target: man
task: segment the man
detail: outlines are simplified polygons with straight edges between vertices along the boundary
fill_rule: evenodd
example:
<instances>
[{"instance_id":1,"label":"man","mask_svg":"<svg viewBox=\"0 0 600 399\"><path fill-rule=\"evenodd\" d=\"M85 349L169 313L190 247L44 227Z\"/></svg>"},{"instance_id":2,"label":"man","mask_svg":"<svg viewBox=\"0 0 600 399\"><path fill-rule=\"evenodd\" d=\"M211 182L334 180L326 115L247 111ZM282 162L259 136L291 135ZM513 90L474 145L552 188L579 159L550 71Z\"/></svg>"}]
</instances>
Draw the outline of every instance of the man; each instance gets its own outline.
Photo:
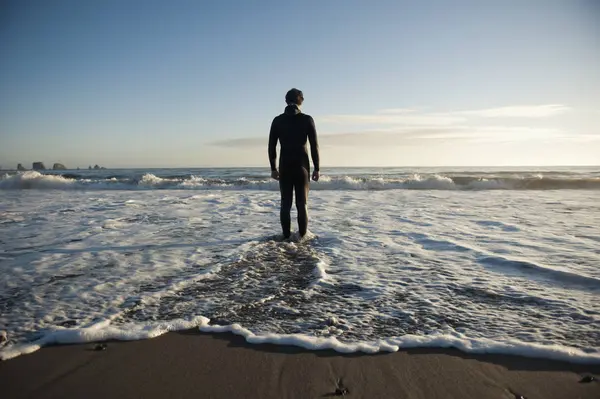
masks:
<instances>
[{"instance_id":1,"label":"man","mask_svg":"<svg viewBox=\"0 0 600 399\"><path fill-rule=\"evenodd\" d=\"M310 164L306 145L308 139L310 143L312 160L314 165L313 180L318 182L319 176L319 152L315 124L312 117L299 111L304 99L303 94L300 90L293 88L287 92L285 99L287 104L284 113L274 118L270 131L268 150L272 178L279 181L281 196L280 218L284 237L289 238L291 234L291 219L290 215L293 199L293 194L295 190L299 232L300 237L304 237L307 231L308 223L307 201L309 186ZM278 140L281 145L281 151L278 170L276 166Z\"/></svg>"}]
</instances>

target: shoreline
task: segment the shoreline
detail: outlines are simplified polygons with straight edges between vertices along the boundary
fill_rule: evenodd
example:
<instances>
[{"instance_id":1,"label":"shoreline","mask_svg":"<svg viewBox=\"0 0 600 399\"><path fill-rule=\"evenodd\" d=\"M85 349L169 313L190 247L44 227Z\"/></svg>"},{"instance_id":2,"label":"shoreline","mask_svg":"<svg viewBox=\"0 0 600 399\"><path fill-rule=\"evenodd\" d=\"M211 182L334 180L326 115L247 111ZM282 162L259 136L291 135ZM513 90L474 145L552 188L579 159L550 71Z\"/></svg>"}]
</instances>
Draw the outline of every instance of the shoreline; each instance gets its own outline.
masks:
<instances>
[{"instance_id":1,"label":"shoreline","mask_svg":"<svg viewBox=\"0 0 600 399\"><path fill-rule=\"evenodd\" d=\"M3 396L11 398L78 398L133 397L156 398L172 397L249 398L306 398L346 396L353 398L516 398L520 395L529 399L600 398L600 365L590 365L498 354L468 354L455 349L427 348L403 349L393 353L366 354L362 353L342 354L331 350L311 351L293 346L266 344L248 344L243 337L229 333L207 333L194 329L165 333L155 338L136 341L108 341L105 350L94 350L97 343L47 346L34 353L0 362L0 385ZM594 376L596 380L589 383L580 382L585 376Z\"/></svg>"}]
</instances>

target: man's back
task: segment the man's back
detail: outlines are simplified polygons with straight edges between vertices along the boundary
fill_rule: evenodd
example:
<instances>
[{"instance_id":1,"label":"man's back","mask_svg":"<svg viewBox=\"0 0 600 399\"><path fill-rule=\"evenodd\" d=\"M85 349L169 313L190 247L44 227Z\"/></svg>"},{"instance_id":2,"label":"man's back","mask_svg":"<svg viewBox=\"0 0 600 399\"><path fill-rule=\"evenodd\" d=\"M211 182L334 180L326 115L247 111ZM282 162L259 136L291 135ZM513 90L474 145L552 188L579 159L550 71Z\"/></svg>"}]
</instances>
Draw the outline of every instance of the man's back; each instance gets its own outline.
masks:
<instances>
[{"instance_id":1,"label":"man's back","mask_svg":"<svg viewBox=\"0 0 600 399\"><path fill-rule=\"evenodd\" d=\"M311 147L311 154L317 170L319 162L318 145L316 138L316 130L313 118L309 115L301 113L296 105L288 105L285 110L284 113L274 118L271 128L269 140L269 158L273 160L276 156L276 152L277 140L281 145L281 152L279 164L280 169L298 168L303 167L308 171L310 170L310 164L306 145L309 140Z\"/></svg>"}]
</instances>

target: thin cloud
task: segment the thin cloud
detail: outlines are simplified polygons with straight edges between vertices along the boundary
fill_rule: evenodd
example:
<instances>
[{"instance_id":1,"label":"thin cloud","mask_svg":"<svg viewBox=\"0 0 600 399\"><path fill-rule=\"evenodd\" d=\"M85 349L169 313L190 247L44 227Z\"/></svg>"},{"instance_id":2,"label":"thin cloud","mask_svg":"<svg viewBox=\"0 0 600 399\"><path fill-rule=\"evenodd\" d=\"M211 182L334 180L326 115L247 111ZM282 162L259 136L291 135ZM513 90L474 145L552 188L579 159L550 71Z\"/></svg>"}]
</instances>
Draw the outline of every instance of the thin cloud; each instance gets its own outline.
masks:
<instances>
[{"instance_id":1,"label":"thin cloud","mask_svg":"<svg viewBox=\"0 0 600 399\"><path fill-rule=\"evenodd\" d=\"M423 113L419 114L412 113L408 114L377 113L379 114L363 114L331 115L318 118L318 123L345 124L350 124L355 125L359 124L366 125L396 125L419 126L447 126L454 125L466 122L467 118L464 116L448 114L427 114Z\"/></svg>"},{"instance_id":2,"label":"thin cloud","mask_svg":"<svg viewBox=\"0 0 600 399\"><path fill-rule=\"evenodd\" d=\"M374 147L398 146L447 141L478 142L492 143L497 142L539 140L584 141L596 141L596 136L569 135L555 128L539 127L490 125L482 124L481 119L522 118L547 118L570 111L570 107L559 104L541 104L543 105L511 106L474 110L429 113L409 108L396 108L382 109L372 114L329 115L317 118L320 146L355 147L359 146ZM211 146L234 148L258 148L267 146L267 137L252 137L221 140L210 143Z\"/></svg>"},{"instance_id":3,"label":"thin cloud","mask_svg":"<svg viewBox=\"0 0 600 399\"><path fill-rule=\"evenodd\" d=\"M561 136L556 138L556 140L580 143L585 143L600 142L600 134L582 134L580 135L567 135Z\"/></svg>"},{"instance_id":4,"label":"thin cloud","mask_svg":"<svg viewBox=\"0 0 600 399\"><path fill-rule=\"evenodd\" d=\"M562 114L571 110L571 108L565 105L557 104L548 104L544 105L518 106L510 106L477 110L455 112L454 115L459 115L489 118L544 118Z\"/></svg>"},{"instance_id":5,"label":"thin cloud","mask_svg":"<svg viewBox=\"0 0 600 399\"><path fill-rule=\"evenodd\" d=\"M357 146L384 147L400 145L421 135L433 135L447 133L451 132L441 129L425 129L421 130L389 131L374 130L331 134L319 134L319 144L321 147L334 146L339 146L352 147ZM252 138L234 139L220 140L208 144L212 146L234 148L252 148L267 147L268 142L267 137L256 137Z\"/></svg>"},{"instance_id":6,"label":"thin cloud","mask_svg":"<svg viewBox=\"0 0 600 399\"><path fill-rule=\"evenodd\" d=\"M209 143L210 146L222 147L237 148L247 148L264 146L266 149L268 142L268 137L264 137L258 138L257 136L253 138L239 138L222 140L216 141Z\"/></svg>"},{"instance_id":7,"label":"thin cloud","mask_svg":"<svg viewBox=\"0 0 600 399\"><path fill-rule=\"evenodd\" d=\"M472 118L546 118L569 112L572 108L561 104L544 104L540 105L520 105L474 110L446 112L424 112L409 108L387 109L382 109L370 114L351 114L329 115L318 118L319 123L329 124L376 125L413 126L439 126L453 126L466 123Z\"/></svg>"},{"instance_id":8,"label":"thin cloud","mask_svg":"<svg viewBox=\"0 0 600 399\"><path fill-rule=\"evenodd\" d=\"M446 142L481 143L489 143L510 142L552 139L565 139L569 137L559 129L549 128L542 128L493 126L477 127L462 126L454 128L405 130L394 132L363 132L323 135L320 144L324 146L349 147L359 146L370 147L384 147Z\"/></svg>"},{"instance_id":9,"label":"thin cloud","mask_svg":"<svg viewBox=\"0 0 600 399\"><path fill-rule=\"evenodd\" d=\"M554 139L579 141L579 136L571 136L558 129L552 128L537 128L513 126L484 126L480 127L462 126L457 126L450 128L432 128L414 129L378 130L362 131L331 134L320 134L319 139L320 147L367 147L371 148L384 147L393 147L433 143L452 142L491 143ZM213 146L235 148L267 148L267 137L223 140L209 143Z\"/></svg>"},{"instance_id":10,"label":"thin cloud","mask_svg":"<svg viewBox=\"0 0 600 399\"><path fill-rule=\"evenodd\" d=\"M410 114L418 112L417 110L410 108L388 108L390 109L386 109L378 110L377 113L382 114Z\"/></svg>"}]
</instances>

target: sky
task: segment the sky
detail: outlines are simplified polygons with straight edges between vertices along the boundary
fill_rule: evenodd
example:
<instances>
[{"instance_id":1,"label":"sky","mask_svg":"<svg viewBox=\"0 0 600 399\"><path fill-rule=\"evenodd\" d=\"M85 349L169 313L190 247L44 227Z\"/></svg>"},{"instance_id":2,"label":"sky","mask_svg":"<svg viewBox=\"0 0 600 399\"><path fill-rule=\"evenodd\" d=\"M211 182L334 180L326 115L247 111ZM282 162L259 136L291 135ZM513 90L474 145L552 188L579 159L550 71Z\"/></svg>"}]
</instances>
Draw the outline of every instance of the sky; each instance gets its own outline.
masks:
<instances>
[{"instance_id":1,"label":"sky","mask_svg":"<svg viewBox=\"0 0 600 399\"><path fill-rule=\"evenodd\" d=\"M285 109L285 92L295 86L304 92L302 111L315 118L320 146L322 166L453 166L600 165L600 2L593 0L387 1L324 0L296 2L268 1L41 0L0 1L0 166L6 169L42 160L47 166L59 161L72 168L97 164L108 167L191 167L268 166L267 141L271 120Z\"/></svg>"}]
</instances>

